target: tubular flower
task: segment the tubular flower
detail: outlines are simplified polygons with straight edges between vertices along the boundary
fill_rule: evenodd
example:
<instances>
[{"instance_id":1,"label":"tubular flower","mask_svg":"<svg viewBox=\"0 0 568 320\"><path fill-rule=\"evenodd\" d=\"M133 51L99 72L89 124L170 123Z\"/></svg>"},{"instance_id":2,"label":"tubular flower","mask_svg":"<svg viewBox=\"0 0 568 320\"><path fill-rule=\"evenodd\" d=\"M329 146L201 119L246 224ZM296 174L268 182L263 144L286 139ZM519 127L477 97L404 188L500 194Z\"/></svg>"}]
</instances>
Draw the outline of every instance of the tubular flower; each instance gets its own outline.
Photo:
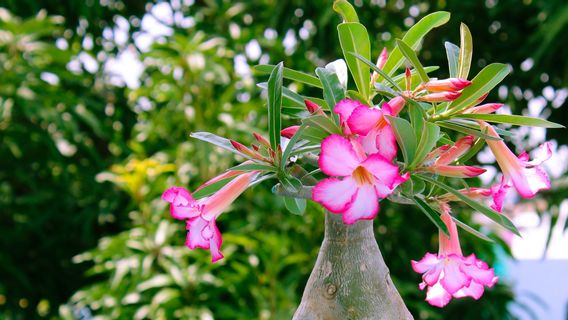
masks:
<instances>
[{"instance_id":1,"label":"tubular flower","mask_svg":"<svg viewBox=\"0 0 568 320\"><path fill-rule=\"evenodd\" d=\"M297 125L293 125L295 126L292 126L282 129L280 133L281 135L282 136L286 138L291 139L298 130L301 127Z\"/></svg>"},{"instance_id":2,"label":"tubular flower","mask_svg":"<svg viewBox=\"0 0 568 320\"><path fill-rule=\"evenodd\" d=\"M472 82L468 80L464 79L456 78L447 78L449 79L437 80L432 80L419 86L417 90L425 89L431 92L447 92L445 91L452 92L459 91L470 85Z\"/></svg>"},{"instance_id":3,"label":"tubular flower","mask_svg":"<svg viewBox=\"0 0 568 320\"><path fill-rule=\"evenodd\" d=\"M494 270L488 267L486 263L476 258L474 254L464 257L462 253L458 237L456 224L452 220L450 213L450 209L447 203L439 203L442 210L441 217L448 229L450 235L449 239L443 232L439 232L439 244L440 246L438 254L428 253L419 261L412 261L412 267L415 272L423 274L422 277L423 281L418 285L421 290L427 289L426 301L432 305L440 308L445 306L450 302L452 298L460 298L469 296L477 300L484 294L484 286L491 287L496 283L498 279L494 274Z\"/></svg>"},{"instance_id":4,"label":"tubular flower","mask_svg":"<svg viewBox=\"0 0 568 320\"><path fill-rule=\"evenodd\" d=\"M371 108L363 105L356 108L352 113L347 122L351 132L359 135L358 141L360 142L366 152L370 154L378 153L390 161L396 157L397 151L397 145L395 136L392 128L385 115L396 116L404 106L405 100L401 97L397 97L386 103L384 103L381 109Z\"/></svg>"},{"instance_id":5,"label":"tubular flower","mask_svg":"<svg viewBox=\"0 0 568 320\"><path fill-rule=\"evenodd\" d=\"M162 195L162 199L170 203L170 211L173 218L181 220L186 220L186 228L188 231L186 242L186 246L191 249L200 248L211 250L212 262L215 262L224 257L220 251L222 241L221 235L216 225L216 220L242 192L244 192L253 178L258 173L254 172L246 172L239 175L211 196L196 200L187 189L180 187L172 187L166 190ZM226 173L220 176L226 177L232 176L233 174ZM220 179L217 177L211 180L219 181ZM214 182L207 182L205 185L210 184Z\"/></svg>"},{"instance_id":6,"label":"tubular flower","mask_svg":"<svg viewBox=\"0 0 568 320\"><path fill-rule=\"evenodd\" d=\"M422 168L425 170L432 173L450 177L459 177L464 178L477 176L485 172L486 170L482 168L470 166L454 166L449 164L461 156L470 149L473 144L473 136L466 136L457 141L453 146L447 145L442 146L434 150L426 157L426 161L435 161L432 165Z\"/></svg>"},{"instance_id":7,"label":"tubular flower","mask_svg":"<svg viewBox=\"0 0 568 320\"><path fill-rule=\"evenodd\" d=\"M496 159L499 166L503 172L507 184L510 180L518 193L525 198L532 198L538 191L543 190L550 189L550 181L547 174L539 165L550 158L552 154L551 145L547 142L540 146L538 153L534 160L529 161L529 156L525 151L517 157L513 153L502 140L486 140ZM483 130L487 130L487 134L496 137L500 137L492 126L483 121L479 121L480 125Z\"/></svg>"},{"instance_id":8,"label":"tubular flower","mask_svg":"<svg viewBox=\"0 0 568 320\"><path fill-rule=\"evenodd\" d=\"M386 48L383 48L380 55L379 56L376 63L377 68L382 70L387 61L388 57L388 52ZM371 82L373 85L376 81L377 82L379 75L376 71L373 71L371 78Z\"/></svg>"},{"instance_id":9,"label":"tubular flower","mask_svg":"<svg viewBox=\"0 0 568 320\"><path fill-rule=\"evenodd\" d=\"M503 204L506 194L508 190L511 186L506 183L503 176L500 182L494 185L489 188L470 188L458 190L463 194L471 198L476 199L483 199L488 197L492 197L492 203L490 207L496 211L501 213ZM460 201L454 194L448 193L437 198L441 201L447 202L452 201Z\"/></svg>"},{"instance_id":10,"label":"tubular flower","mask_svg":"<svg viewBox=\"0 0 568 320\"><path fill-rule=\"evenodd\" d=\"M454 100L458 98L461 94L461 92L445 91L443 92L437 92L424 95L415 97L416 101L433 102L449 102Z\"/></svg>"},{"instance_id":11,"label":"tubular flower","mask_svg":"<svg viewBox=\"0 0 568 320\"><path fill-rule=\"evenodd\" d=\"M343 99L337 103L334 107L333 111L339 115L340 121L341 126L345 135L348 136L352 134L352 132L348 124L348 120L355 109L364 105L360 102L356 100L347 99Z\"/></svg>"},{"instance_id":12,"label":"tubular flower","mask_svg":"<svg viewBox=\"0 0 568 320\"><path fill-rule=\"evenodd\" d=\"M401 176L398 167L389 160L378 154L366 156L358 142L349 140L337 134L333 134L322 141L319 165L322 171L327 175L340 178L327 178L321 181L314 187L312 196L313 200L322 204L325 208L334 213L343 214L343 221L347 224L352 224L361 219L369 220L374 218L379 210L379 200L387 197L397 186L406 181L409 177L408 173Z\"/></svg>"},{"instance_id":13,"label":"tubular flower","mask_svg":"<svg viewBox=\"0 0 568 320\"><path fill-rule=\"evenodd\" d=\"M504 105L500 103L488 103L486 104L485 104L469 108L464 111L465 114L487 114L492 113L499 109Z\"/></svg>"}]
</instances>

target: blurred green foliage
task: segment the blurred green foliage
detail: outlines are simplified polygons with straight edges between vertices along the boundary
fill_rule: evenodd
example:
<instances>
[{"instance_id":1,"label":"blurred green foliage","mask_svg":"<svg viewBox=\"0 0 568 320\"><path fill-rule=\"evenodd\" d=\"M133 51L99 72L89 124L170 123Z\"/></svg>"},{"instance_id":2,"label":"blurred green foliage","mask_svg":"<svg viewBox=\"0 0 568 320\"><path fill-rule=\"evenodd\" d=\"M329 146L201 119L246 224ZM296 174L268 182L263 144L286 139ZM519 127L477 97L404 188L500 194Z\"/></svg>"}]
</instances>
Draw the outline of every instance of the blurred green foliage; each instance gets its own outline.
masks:
<instances>
[{"instance_id":1,"label":"blurred green foliage","mask_svg":"<svg viewBox=\"0 0 568 320\"><path fill-rule=\"evenodd\" d=\"M9 319L53 317L89 319L91 314L110 319L211 319L287 319L293 314L314 261L323 232L323 212L311 203L305 216L288 215L281 200L270 194L270 183L250 189L218 222L224 237L223 252L226 258L212 266L208 252L184 248L185 224L172 220L159 196L168 185L183 185L192 188L236 163L232 156L201 142L188 140L190 131L206 130L244 142L252 142L251 128L266 128L265 101L254 83L267 79L253 76L236 61L252 64L283 61L287 67L307 71L341 56L334 26L339 22L328 1L170 1L177 19L167 25L172 33L159 37L147 50L136 44L135 37L145 33L143 20L154 13L155 5L134 1L67 1L47 3L9 0L0 12L0 233L5 239L0 246L0 316ZM473 74L490 61L511 63L516 71L506 80L508 105L519 110L546 86L557 88L568 85L561 45L568 14L564 1L482 2L356 1L361 21L369 27L375 56L384 45L391 49L395 40L414 22L431 11L448 10L454 14L449 24L428 36L419 57L429 64L445 67L444 41L458 42L460 20L468 24L475 38ZM384 203L376 223L377 238L394 281L416 319L507 319L506 305L514 299L508 287L501 284L486 293L480 304L471 300L455 301L442 312L424 303L424 293L416 289L420 277L411 271L409 261L437 248L436 230L424 216L406 207ZM123 52L132 52L131 59L139 58L144 64L139 87L114 84L113 77L104 66ZM496 260L494 246L463 234L464 253L473 252L491 264ZM128 24L126 41L116 41L121 21ZM565 124L559 105L550 115L550 120ZM290 87L310 95L322 94L299 84ZM519 65L531 56L535 65L524 72ZM567 138L559 131L551 135L564 145ZM252 54L253 38L258 40L261 53ZM470 219L469 212L464 211L460 220Z\"/></svg>"}]
</instances>

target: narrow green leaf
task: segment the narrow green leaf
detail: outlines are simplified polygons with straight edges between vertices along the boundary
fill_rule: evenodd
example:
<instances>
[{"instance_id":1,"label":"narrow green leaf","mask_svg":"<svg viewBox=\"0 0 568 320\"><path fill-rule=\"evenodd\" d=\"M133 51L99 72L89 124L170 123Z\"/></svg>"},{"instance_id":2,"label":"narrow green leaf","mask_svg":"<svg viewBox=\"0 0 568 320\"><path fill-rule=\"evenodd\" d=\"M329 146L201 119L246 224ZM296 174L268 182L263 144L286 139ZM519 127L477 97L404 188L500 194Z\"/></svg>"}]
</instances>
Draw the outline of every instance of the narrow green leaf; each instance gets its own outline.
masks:
<instances>
[{"instance_id":1,"label":"narrow green leaf","mask_svg":"<svg viewBox=\"0 0 568 320\"><path fill-rule=\"evenodd\" d=\"M347 23L343 23L337 26L340 44L343 52L344 57L358 90L364 97L369 98L369 91L370 73L369 68L364 65L366 64L349 53L356 53L370 61L370 42L367 30L362 24L354 22L349 22Z\"/></svg>"},{"instance_id":2,"label":"narrow green leaf","mask_svg":"<svg viewBox=\"0 0 568 320\"><path fill-rule=\"evenodd\" d=\"M422 106L417 102L411 99L405 99L408 106L407 108L412 127L414 128L415 134L418 138L421 135L426 117L426 114Z\"/></svg>"},{"instance_id":3,"label":"narrow green leaf","mask_svg":"<svg viewBox=\"0 0 568 320\"><path fill-rule=\"evenodd\" d=\"M278 169L273 166L265 164L253 163L244 163L246 164L241 164L233 167L227 170L233 170L252 171L263 171L276 172L277 170Z\"/></svg>"},{"instance_id":4,"label":"narrow green leaf","mask_svg":"<svg viewBox=\"0 0 568 320\"><path fill-rule=\"evenodd\" d=\"M284 197L283 197L286 208L292 213L296 215L302 215L305 213L307 202L307 200L302 198Z\"/></svg>"},{"instance_id":5,"label":"narrow green leaf","mask_svg":"<svg viewBox=\"0 0 568 320\"><path fill-rule=\"evenodd\" d=\"M359 54L354 52L352 52L348 53L368 66L376 72L400 92L402 91L402 90L393 79L382 70L380 69L372 62L367 58Z\"/></svg>"},{"instance_id":6,"label":"narrow green leaf","mask_svg":"<svg viewBox=\"0 0 568 320\"><path fill-rule=\"evenodd\" d=\"M401 73L391 78L391 79L395 82L400 86L404 86L406 78L405 73ZM413 86L418 86L419 82L418 80L420 77L416 70L417 69L411 69L411 77L413 84ZM423 68L428 74L441 68L438 66L427 66Z\"/></svg>"},{"instance_id":7,"label":"narrow green leaf","mask_svg":"<svg viewBox=\"0 0 568 320\"><path fill-rule=\"evenodd\" d=\"M450 13L448 12L441 11L439 12L431 13L423 18L408 30L402 40L411 48L416 51L421 41L431 30L444 24L450 20ZM387 75L391 75L400 67L403 62L404 57L399 49L396 48L390 53L383 70Z\"/></svg>"},{"instance_id":8,"label":"narrow green leaf","mask_svg":"<svg viewBox=\"0 0 568 320\"><path fill-rule=\"evenodd\" d=\"M190 134L190 137L204 141L212 144L239 155L244 157L250 160L250 157L236 150L231 144L229 139L224 138L208 132L195 132Z\"/></svg>"},{"instance_id":9,"label":"narrow green leaf","mask_svg":"<svg viewBox=\"0 0 568 320\"><path fill-rule=\"evenodd\" d=\"M492 114L461 114L455 116L463 119L482 120L495 123L500 123L516 125L527 126L541 127L548 128L565 128L563 125L538 118L516 115Z\"/></svg>"},{"instance_id":10,"label":"narrow green leaf","mask_svg":"<svg viewBox=\"0 0 568 320\"><path fill-rule=\"evenodd\" d=\"M417 56L413 49L411 48L405 43L401 40L396 38L397 46L401 52L406 58L414 67L417 71L420 77L422 82L428 82L429 78Z\"/></svg>"},{"instance_id":11,"label":"narrow green leaf","mask_svg":"<svg viewBox=\"0 0 568 320\"><path fill-rule=\"evenodd\" d=\"M235 178L235 176L227 178L225 178L210 184L192 193L192 195L195 199L199 199L210 195L216 192L224 186Z\"/></svg>"},{"instance_id":12,"label":"narrow green leaf","mask_svg":"<svg viewBox=\"0 0 568 320\"><path fill-rule=\"evenodd\" d=\"M398 117L386 116L388 119L392 127L399 146L400 146L403 154L404 159L406 164L410 164L413 161L416 149L416 138L412 127L408 121L404 119Z\"/></svg>"},{"instance_id":13,"label":"narrow green leaf","mask_svg":"<svg viewBox=\"0 0 568 320\"><path fill-rule=\"evenodd\" d=\"M342 87L336 74L326 69L322 68L316 68L316 74L319 78L323 86L323 96L328 106L332 108L340 101L345 98L345 89ZM331 112L332 117L333 117L335 122L339 124L339 119L337 114L335 112Z\"/></svg>"},{"instance_id":14,"label":"narrow green leaf","mask_svg":"<svg viewBox=\"0 0 568 320\"><path fill-rule=\"evenodd\" d=\"M484 234L480 232L468 225L462 222L453 216L451 216L452 219L456 224L458 226L465 231L483 240L490 242L494 242L494 240Z\"/></svg>"},{"instance_id":15,"label":"narrow green leaf","mask_svg":"<svg viewBox=\"0 0 568 320\"><path fill-rule=\"evenodd\" d=\"M458 64L459 58L460 48L454 44L450 42L445 42L446 53L448 62L449 72L450 78L457 78L458 76Z\"/></svg>"},{"instance_id":16,"label":"narrow green leaf","mask_svg":"<svg viewBox=\"0 0 568 320\"><path fill-rule=\"evenodd\" d=\"M471 33L468 27L464 23L460 23L460 48L459 55L458 70L457 77L463 79L467 79L469 72L471 64L473 48L473 44L472 37Z\"/></svg>"},{"instance_id":17,"label":"narrow green leaf","mask_svg":"<svg viewBox=\"0 0 568 320\"><path fill-rule=\"evenodd\" d=\"M389 87L381 83L378 83L378 82L373 85L375 85L376 93L377 93L389 99L393 98L398 95L397 94L397 93Z\"/></svg>"},{"instance_id":18,"label":"narrow green leaf","mask_svg":"<svg viewBox=\"0 0 568 320\"><path fill-rule=\"evenodd\" d=\"M480 202L466 196L457 190L441 182L435 180L427 176L421 174L416 176L423 180L432 184L454 195L469 206L505 228L509 230L515 234L521 236L518 230L510 220L505 216L495 211L484 205Z\"/></svg>"},{"instance_id":19,"label":"narrow green leaf","mask_svg":"<svg viewBox=\"0 0 568 320\"><path fill-rule=\"evenodd\" d=\"M288 159L294 147L299 140L302 136L303 132L306 127L306 123L303 123L298 129L294 135L290 140L287 145L284 151L283 151L281 163L281 169L284 170L287 164Z\"/></svg>"},{"instance_id":20,"label":"narrow green leaf","mask_svg":"<svg viewBox=\"0 0 568 320\"><path fill-rule=\"evenodd\" d=\"M303 138L311 142L312 143L317 144L319 145L323 139L330 135L331 134L327 131L323 129L318 126L310 126L306 127L303 133ZM293 151L291 155L295 154L294 153Z\"/></svg>"},{"instance_id":21,"label":"narrow green leaf","mask_svg":"<svg viewBox=\"0 0 568 320\"><path fill-rule=\"evenodd\" d=\"M425 122L422 131L421 135L417 136L417 140L419 139L419 143L417 148L415 158L409 168L413 168L421 163L429 152L435 147L438 140L439 139L440 127L434 124L429 122Z\"/></svg>"},{"instance_id":22,"label":"narrow green leaf","mask_svg":"<svg viewBox=\"0 0 568 320\"><path fill-rule=\"evenodd\" d=\"M489 135L486 134L478 130L477 130L467 127L448 121L437 121L436 124L442 127L449 129L466 134L467 135L471 135L482 138L488 140L503 140L500 138Z\"/></svg>"},{"instance_id":23,"label":"narrow green leaf","mask_svg":"<svg viewBox=\"0 0 568 320\"><path fill-rule=\"evenodd\" d=\"M477 130L478 131L482 131L479 125L476 121L467 119L452 118L454 119L449 120L449 121L458 125L466 127ZM499 135L503 136L507 136L511 137L515 135L512 132L498 128L495 127L495 129Z\"/></svg>"},{"instance_id":24,"label":"narrow green leaf","mask_svg":"<svg viewBox=\"0 0 568 320\"><path fill-rule=\"evenodd\" d=\"M333 10L340 14L345 22L359 22L358 16L354 8L348 1L344 0L336 0L333 4Z\"/></svg>"},{"instance_id":25,"label":"narrow green leaf","mask_svg":"<svg viewBox=\"0 0 568 320\"><path fill-rule=\"evenodd\" d=\"M287 79L303 83L318 88L322 88L322 85L318 78L309 74L284 67L283 70L283 77ZM263 74L270 74L276 66L267 64L260 65L254 66L254 70L255 70Z\"/></svg>"},{"instance_id":26,"label":"narrow green leaf","mask_svg":"<svg viewBox=\"0 0 568 320\"><path fill-rule=\"evenodd\" d=\"M451 114L456 113L466 108L475 104L477 100L494 88L498 84L509 74L510 68L506 64L494 63L487 66L482 70L471 80L472 84L465 88L460 96L449 105L448 112Z\"/></svg>"},{"instance_id":27,"label":"narrow green leaf","mask_svg":"<svg viewBox=\"0 0 568 320\"><path fill-rule=\"evenodd\" d=\"M267 84L268 88L268 117L269 121L268 126L268 130L270 143L273 150L277 150L280 143L281 119L282 92L283 82L283 64L281 61L273 70L270 76Z\"/></svg>"},{"instance_id":28,"label":"narrow green leaf","mask_svg":"<svg viewBox=\"0 0 568 320\"><path fill-rule=\"evenodd\" d=\"M445 235L449 237L450 236L447 227L440 217L440 214L435 210L428 205L428 203L419 197L415 195L413 199L416 204L421 210L434 224L438 229L442 231Z\"/></svg>"},{"instance_id":29,"label":"narrow green leaf","mask_svg":"<svg viewBox=\"0 0 568 320\"><path fill-rule=\"evenodd\" d=\"M333 122L329 117L321 115L314 115L302 121L304 124L311 125L318 127L331 134L341 134L341 130L336 123Z\"/></svg>"}]
</instances>

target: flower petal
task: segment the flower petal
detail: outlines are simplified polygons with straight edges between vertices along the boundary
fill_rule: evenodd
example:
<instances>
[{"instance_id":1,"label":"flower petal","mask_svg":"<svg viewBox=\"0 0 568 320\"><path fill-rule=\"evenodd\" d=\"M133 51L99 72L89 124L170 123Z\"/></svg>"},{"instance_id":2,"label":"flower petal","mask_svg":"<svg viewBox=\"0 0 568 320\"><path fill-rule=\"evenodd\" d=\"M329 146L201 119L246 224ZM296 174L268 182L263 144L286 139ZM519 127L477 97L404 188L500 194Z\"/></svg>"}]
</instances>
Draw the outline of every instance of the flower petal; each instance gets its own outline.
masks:
<instances>
[{"instance_id":1,"label":"flower petal","mask_svg":"<svg viewBox=\"0 0 568 320\"><path fill-rule=\"evenodd\" d=\"M549 142L544 142L538 149L533 160L532 161L528 161L524 164L531 166L536 166L541 164L551 158L552 154L552 144Z\"/></svg>"},{"instance_id":2,"label":"flower petal","mask_svg":"<svg viewBox=\"0 0 568 320\"><path fill-rule=\"evenodd\" d=\"M459 256L451 255L446 258L451 260L445 264L444 271L444 277L440 280L440 284L451 294L456 292L465 286L467 286L470 284L471 278L470 278L460 270L460 266L463 262L457 257Z\"/></svg>"},{"instance_id":3,"label":"flower petal","mask_svg":"<svg viewBox=\"0 0 568 320\"><path fill-rule=\"evenodd\" d=\"M321 153L319 159L319 166L324 173L330 176L349 176L359 164L357 157L349 140L337 134L333 134L324 139L321 144Z\"/></svg>"},{"instance_id":4,"label":"flower petal","mask_svg":"<svg viewBox=\"0 0 568 320\"><path fill-rule=\"evenodd\" d=\"M380 183L385 185L392 190L402 177L399 173L399 168L394 164L383 156L379 154L372 154L368 158L360 164L373 174L377 180L380 180Z\"/></svg>"},{"instance_id":5,"label":"flower petal","mask_svg":"<svg viewBox=\"0 0 568 320\"><path fill-rule=\"evenodd\" d=\"M203 230L210 225L208 221L200 217L194 217L196 218L187 219L186 224L186 228L188 231L186 241L186 246L191 249L199 248L210 249L210 243L209 239L205 239L203 236Z\"/></svg>"},{"instance_id":6,"label":"flower petal","mask_svg":"<svg viewBox=\"0 0 568 320\"><path fill-rule=\"evenodd\" d=\"M452 295L447 292L438 282L436 285L428 287L426 299L427 302L432 305L441 308L447 305L452 299Z\"/></svg>"},{"instance_id":7,"label":"flower petal","mask_svg":"<svg viewBox=\"0 0 568 320\"><path fill-rule=\"evenodd\" d=\"M548 176L544 170L540 166L536 166L531 168L522 168L520 172L510 172L510 178L515 188L522 197L527 198L531 198L537 193L541 190L545 190L550 189L550 181Z\"/></svg>"},{"instance_id":8,"label":"flower petal","mask_svg":"<svg viewBox=\"0 0 568 320\"><path fill-rule=\"evenodd\" d=\"M428 253L426 253L422 259L418 261L416 261L412 260L411 262L413 270L418 273L424 273L428 271L437 265L440 261L440 260L436 254Z\"/></svg>"},{"instance_id":9,"label":"flower petal","mask_svg":"<svg viewBox=\"0 0 568 320\"><path fill-rule=\"evenodd\" d=\"M460 298L468 296L473 298L477 300L483 295L484 291L484 286L474 281L471 281L470 285L459 290L455 293L452 295L456 298Z\"/></svg>"},{"instance_id":10,"label":"flower petal","mask_svg":"<svg viewBox=\"0 0 568 320\"><path fill-rule=\"evenodd\" d=\"M343 215L343 220L345 224L352 224L359 220L370 220L374 218L377 214L379 210L379 206L377 194L374 186L370 185L364 185L359 187L352 202L350 204L346 209Z\"/></svg>"},{"instance_id":11,"label":"flower petal","mask_svg":"<svg viewBox=\"0 0 568 320\"><path fill-rule=\"evenodd\" d=\"M355 109L350 116L347 122L352 132L356 134L363 135L367 135L380 121L384 121L382 111L378 109L373 109L363 105Z\"/></svg>"},{"instance_id":12,"label":"flower petal","mask_svg":"<svg viewBox=\"0 0 568 320\"><path fill-rule=\"evenodd\" d=\"M333 178L329 178L319 181L312 191L312 196L313 200L321 204L330 211L337 213L342 213L351 202L357 190L357 186L354 180L350 177L347 177L341 180Z\"/></svg>"},{"instance_id":13,"label":"flower petal","mask_svg":"<svg viewBox=\"0 0 568 320\"><path fill-rule=\"evenodd\" d=\"M362 103L357 100L346 99L342 99L344 100L339 101L334 107L333 111L339 115L341 124L344 126L346 125L348 120L352 113L357 107L364 106ZM345 134L352 134L349 132L345 132Z\"/></svg>"},{"instance_id":14,"label":"flower petal","mask_svg":"<svg viewBox=\"0 0 568 320\"><path fill-rule=\"evenodd\" d=\"M216 225L215 220L210 221L210 228L213 231L212 236L210 240L210 250L212 257L212 263L214 263L224 257L222 253L220 252L220 248L222 244L222 239L221 234Z\"/></svg>"},{"instance_id":15,"label":"flower petal","mask_svg":"<svg viewBox=\"0 0 568 320\"><path fill-rule=\"evenodd\" d=\"M376 144L377 152L382 155L391 162L396 156L397 154L397 144L395 135L393 130L389 123L380 128L377 133Z\"/></svg>"}]
</instances>

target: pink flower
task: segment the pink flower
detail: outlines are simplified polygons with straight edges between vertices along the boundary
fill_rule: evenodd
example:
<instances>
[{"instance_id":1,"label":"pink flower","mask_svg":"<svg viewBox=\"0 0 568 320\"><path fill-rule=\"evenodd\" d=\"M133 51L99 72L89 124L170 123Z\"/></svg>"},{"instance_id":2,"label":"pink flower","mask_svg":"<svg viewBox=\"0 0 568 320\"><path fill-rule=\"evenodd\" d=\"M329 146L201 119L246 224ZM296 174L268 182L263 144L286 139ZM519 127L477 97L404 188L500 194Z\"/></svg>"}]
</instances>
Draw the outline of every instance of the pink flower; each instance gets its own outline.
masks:
<instances>
[{"instance_id":1,"label":"pink flower","mask_svg":"<svg viewBox=\"0 0 568 320\"><path fill-rule=\"evenodd\" d=\"M180 187L172 187L166 190L162 195L162 199L170 203L170 212L173 218L182 220L186 219L188 233L186 242L186 246L193 250L198 247L210 250L212 255L212 262L215 262L224 257L219 250L222 243L221 235L216 225L216 220L242 192L244 192L253 178L257 173L253 171L244 173L240 172L238 176L224 186L211 196L195 200L191 194L187 189ZM207 185L236 174L230 171L205 183Z\"/></svg>"},{"instance_id":2,"label":"pink flower","mask_svg":"<svg viewBox=\"0 0 568 320\"><path fill-rule=\"evenodd\" d=\"M477 300L483 295L484 290L484 286L491 287L496 283L498 279L494 274L494 270L488 267L486 263L476 258L474 254L464 257L461 250L458 237L456 224L452 220L447 203L440 203L442 211L441 217L448 228L450 236L449 238L443 233L439 231L439 238L440 246L438 254L427 253L420 261L412 261L412 267L415 272L423 274L422 277L423 281L418 285L421 290L427 289L426 301L432 305L440 308L445 306L450 302L452 298L459 298L469 296Z\"/></svg>"},{"instance_id":3,"label":"pink flower","mask_svg":"<svg viewBox=\"0 0 568 320\"><path fill-rule=\"evenodd\" d=\"M499 109L504 105L500 103L488 103L486 104L485 104L474 107L469 108L464 111L465 114L487 114L492 113Z\"/></svg>"},{"instance_id":4,"label":"pink flower","mask_svg":"<svg viewBox=\"0 0 568 320\"><path fill-rule=\"evenodd\" d=\"M378 154L366 156L358 142L349 140L337 134L333 134L322 141L319 165L322 171L329 176L342 177L342 179L334 178L328 178L319 182L313 189L313 200L322 204L325 208L334 213L343 214L343 221L347 224L352 224L361 219L373 219L379 211L379 200L387 197L397 186L406 181L409 177L408 173L402 176L399 174L398 167L389 160Z\"/></svg>"},{"instance_id":5,"label":"pink flower","mask_svg":"<svg viewBox=\"0 0 568 320\"><path fill-rule=\"evenodd\" d=\"M295 125L282 129L281 132L281 136L285 137L286 138L291 139L301 126Z\"/></svg>"},{"instance_id":6,"label":"pink flower","mask_svg":"<svg viewBox=\"0 0 568 320\"><path fill-rule=\"evenodd\" d=\"M550 143L546 142L540 147L537 155L534 160L530 161L528 155L525 151L517 157L513 153L502 140L486 140L496 159L498 164L503 172L507 184L510 180L520 195L525 198L532 198L538 191L543 190L550 189L550 181L547 174L539 165L550 158L552 154ZM483 121L479 121L482 130L487 130L487 134L496 137L500 137L492 126Z\"/></svg>"},{"instance_id":7,"label":"pink flower","mask_svg":"<svg viewBox=\"0 0 568 320\"><path fill-rule=\"evenodd\" d=\"M432 80L419 86L418 90L425 89L431 92L440 92L449 91L453 92L461 90L468 86L473 82L465 79L455 78L447 78L449 79L437 80Z\"/></svg>"},{"instance_id":8,"label":"pink flower","mask_svg":"<svg viewBox=\"0 0 568 320\"><path fill-rule=\"evenodd\" d=\"M437 92L424 95L416 97L414 98L418 101L431 102L449 102L454 100L458 98L461 94L461 92L446 91L444 92Z\"/></svg>"},{"instance_id":9,"label":"pink flower","mask_svg":"<svg viewBox=\"0 0 568 320\"><path fill-rule=\"evenodd\" d=\"M388 52L386 48L383 48L383 49L377 60L376 64L377 68L382 70L388 59ZM377 82L379 75L376 71L373 71L373 73L371 77L371 83L373 83Z\"/></svg>"},{"instance_id":10,"label":"pink flower","mask_svg":"<svg viewBox=\"0 0 568 320\"><path fill-rule=\"evenodd\" d=\"M436 174L444 176L465 178L478 176L486 171L485 169L471 166L454 166L449 164L451 163L464 154L473 146L473 136L467 136L458 140L453 146L447 145L442 146L432 151L426 158L426 162L434 161L434 164L424 167L423 170Z\"/></svg>"},{"instance_id":11,"label":"pink flower","mask_svg":"<svg viewBox=\"0 0 568 320\"><path fill-rule=\"evenodd\" d=\"M360 106L355 109L350 116L347 122L351 132L359 135L358 141L362 144L364 150L370 154L378 153L387 159L392 161L396 157L397 151L397 145L395 136L392 128L385 115L396 116L403 107L405 102L402 97L397 97L386 103L384 103L381 109L371 108L367 106Z\"/></svg>"},{"instance_id":12,"label":"pink flower","mask_svg":"<svg viewBox=\"0 0 568 320\"><path fill-rule=\"evenodd\" d=\"M337 103L334 107L333 111L339 115L340 119L340 124L342 127L344 134L348 136L352 134L351 130L347 123L348 120L352 113L357 107L364 106L362 103L356 100L347 99L343 99Z\"/></svg>"},{"instance_id":13,"label":"pink flower","mask_svg":"<svg viewBox=\"0 0 568 320\"><path fill-rule=\"evenodd\" d=\"M489 188L474 188L460 189L459 191L463 194L471 198L476 199L483 199L488 197L492 197L492 203L490 207L496 211L501 213L503 204L507 191L511 186L506 183L503 176L500 182L494 185ZM460 201L454 194L448 193L439 197L438 199L445 202L450 201Z\"/></svg>"}]
</instances>

